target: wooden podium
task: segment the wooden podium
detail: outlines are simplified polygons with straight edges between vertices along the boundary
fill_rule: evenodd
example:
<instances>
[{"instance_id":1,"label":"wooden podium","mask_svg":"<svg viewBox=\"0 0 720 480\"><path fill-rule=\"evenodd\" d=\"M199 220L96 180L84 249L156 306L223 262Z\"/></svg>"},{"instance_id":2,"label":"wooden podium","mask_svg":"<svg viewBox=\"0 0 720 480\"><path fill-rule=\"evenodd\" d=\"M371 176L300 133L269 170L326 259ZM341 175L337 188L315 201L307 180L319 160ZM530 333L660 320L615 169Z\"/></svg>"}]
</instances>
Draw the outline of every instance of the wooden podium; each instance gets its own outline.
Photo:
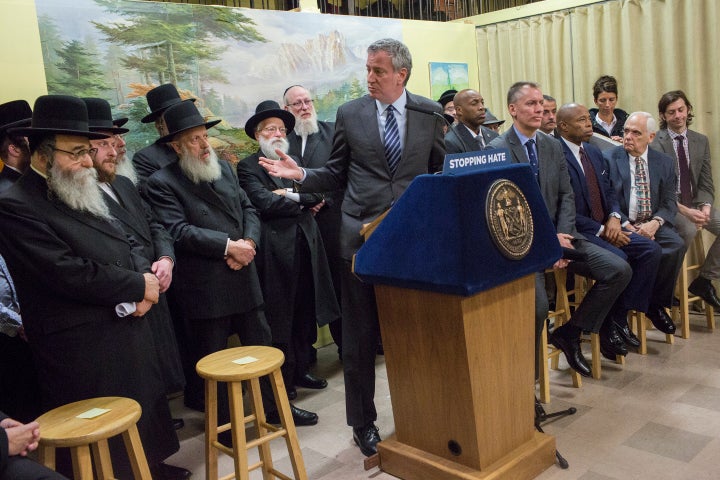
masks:
<instances>
[{"instance_id":1,"label":"wooden podium","mask_svg":"<svg viewBox=\"0 0 720 480\"><path fill-rule=\"evenodd\" d=\"M420 271L416 262L426 262L430 282L435 268L428 251L421 249L418 253L393 252L393 245L427 237L427 225L412 226L413 218L407 211L418 211L418 200L423 208L434 208L420 199L438 199L436 189L443 191L449 188L431 178L419 177L379 225L369 225L366 235L376 231L359 252L354 265L359 276L374 283L395 424L395 434L378 444L381 470L406 480L424 480L531 479L553 464L555 459L555 442L553 437L537 432L534 427L534 272L542 269L533 264L516 278L472 294L456 294L447 286L438 288L401 272L399 279L390 278L386 271ZM461 224L456 233L438 230L439 237L430 240L452 248L452 235L466 235ZM447 267L473 272L472 261L461 264L468 251L457 253L461 262ZM481 176L473 180L461 179L457 181L475 183L471 190L477 191L490 180ZM539 263L552 263L561 255L557 249ZM533 211L533 221L538 228L546 219ZM455 214L446 211L429 213L446 216ZM465 216L458 211L460 224ZM498 260L488 253L488 261ZM413 187L421 191L413 196ZM386 263L398 261L389 268Z\"/></svg>"}]
</instances>

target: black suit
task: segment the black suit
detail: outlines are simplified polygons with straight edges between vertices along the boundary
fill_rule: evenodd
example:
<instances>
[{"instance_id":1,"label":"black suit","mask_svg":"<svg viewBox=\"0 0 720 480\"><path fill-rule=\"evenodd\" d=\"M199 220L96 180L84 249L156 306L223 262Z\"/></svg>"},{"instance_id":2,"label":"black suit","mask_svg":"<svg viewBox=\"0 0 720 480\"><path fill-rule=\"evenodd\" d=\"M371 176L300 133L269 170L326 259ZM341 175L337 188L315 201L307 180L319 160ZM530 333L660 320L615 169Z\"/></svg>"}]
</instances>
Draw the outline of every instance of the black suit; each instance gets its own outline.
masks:
<instances>
[{"instance_id":1,"label":"black suit","mask_svg":"<svg viewBox=\"0 0 720 480\"><path fill-rule=\"evenodd\" d=\"M270 345L270 332L262 310L263 300L255 261L239 270L231 270L224 258L228 240L251 239L260 247L260 220L245 192L240 188L229 164L220 160L221 177L212 183L206 182L194 183L185 176L177 162L171 164L158 171L147 180L148 199L159 220L174 239L177 262L174 271L173 287L180 307L185 315L190 353L194 363L205 355L226 348L228 337L237 332L243 345ZM185 403L194 408L203 408L203 383L196 374L186 377ZM219 393L218 398L220 411L226 411L227 398Z\"/></svg>"},{"instance_id":2,"label":"black suit","mask_svg":"<svg viewBox=\"0 0 720 480\"><path fill-rule=\"evenodd\" d=\"M662 254L651 302L651 306L664 307L671 307L675 282L683 261L686 249L683 241L672 226L677 213L676 176L673 160L669 156L649 148L647 154L648 163L647 173L649 177L652 215L663 218L665 222L655 233L655 240L662 248ZM628 216L631 197L631 182L630 157L622 146L606 150L603 154L608 163L611 183L618 199L623 223L630 220Z\"/></svg>"},{"instance_id":3,"label":"black suit","mask_svg":"<svg viewBox=\"0 0 720 480\"><path fill-rule=\"evenodd\" d=\"M373 286L359 281L351 271L351 257L364 242L359 232L364 224L370 222L391 207L417 175L441 169L445 154L442 127L434 116L410 110L404 112L407 117L405 142L399 164L394 174L390 172L379 131L376 101L369 95L342 105L338 110L332 152L326 166L318 169L307 169L302 191L323 192L346 187L343 201L340 237L341 254L345 262L342 289L342 313L347 320L343 325L343 362L345 378L345 390L348 425L358 428L376 420L377 415L374 403L375 377L375 358L379 328ZM440 105L428 99L408 93L406 97L407 103L440 113Z\"/></svg>"},{"instance_id":4,"label":"black suit","mask_svg":"<svg viewBox=\"0 0 720 480\"><path fill-rule=\"evenodd\" d=\"M151 264L163 257L168 257L174 261L175 257L172 238L156 219L151 209L140 196L134 184L127 177L117 176L111 187L118 199L118 202L105 192L104 193L111 215L121 223L126 232L132 235L137 242L143 257ZM150 320L155 345L168 394L181 391L185 384L185 380L180 359L174 330L165 294L162 293L158 302L147 315Z\"/></svg>"},{"instance_id":5,"label":"black suit","mask_svg":"<svg viewBox=\"0 0 720 480\"><path fill-rule=\"evenodd\" d=\"M480 145L479 141L472 134L464 124L458 123L451 128L445 135L446 154L462 153L481 150L486 146L494 139L498 137L498 133L486 127L481 126L478 136L482 136L484 146Z\"/></svg>"},{"instance_id":6,"label":"black suit","mask_svg":"<svg viewBox=\"0 0 720 480\"><path fill-rule=\"evenodd\" d=\"M11 187L21 176L21 173L5 165L0 173L0 192L4 191Z\"/></svg>"},{"instance_id":7,"label":"black suit","mask_svg":"<svg viewBox=\"0 0 720 480\"><path fill-rule=\"evenodd\" d=\"M146 189L146 183L148 179L152 174L168 165L177 161L177 155L173 149L165 144L153 143L139 150L134 154L132 160L138 177L137 187L144 198L147 198Z\"/></svg>"},{"instance_id":8,"label":"black suit","mask_svg":"<svg viewBox=\"0 0 720 480\"><path fill-rule=\"evenodd\" d=\"M67 480L65 477L32 460L28 457L17 455L9 456L8 441L7 435L4 428L0 427L0 480ZM0 422L9 417L0 410Z\"/></svg>"},{"instance_id":9,"label":"black suit","mask_svg":"<svg viewBox=\"0 0 720 480\"><path fill-rule=\"evenodd\" d=\"M86 213L75 211L58 201L49 199L46 179L30 169L13 188L0 195L0 248L15 282L21 306L24 325L35 358L41 384L43 407L49 409L83 399L101 396L124 396L138 400L144 413L137 424L150 465L163 460L178 450L179 446L172 424L148 318L118 317L115 311L116 304L143 300L145 284L142 272L148 267L133 253L133 246L124 231L107 221ZM129 468L123 455L112 460L118 469Z\"/></svg>"}]
</instances>

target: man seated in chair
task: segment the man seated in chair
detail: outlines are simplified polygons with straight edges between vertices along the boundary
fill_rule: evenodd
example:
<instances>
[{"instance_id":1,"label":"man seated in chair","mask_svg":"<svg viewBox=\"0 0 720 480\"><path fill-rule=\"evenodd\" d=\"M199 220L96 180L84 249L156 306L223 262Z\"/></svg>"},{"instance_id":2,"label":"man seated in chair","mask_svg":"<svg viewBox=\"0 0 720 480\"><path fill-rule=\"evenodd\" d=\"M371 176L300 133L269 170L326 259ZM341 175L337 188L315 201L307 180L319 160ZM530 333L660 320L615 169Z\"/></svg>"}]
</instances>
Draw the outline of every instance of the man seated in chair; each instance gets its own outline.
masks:
<instances>
[{"instance_id":1,"label":"man seated in chair","mask_svg":"<svg viewBox=\"0 0 720 480\"><path fill-rule=\"evenodd\" d=\"M39 425L35 422L24 424L9 417L0 410L0 480L68 480L64 476L51 470L44 466L35 462L27 457L28 453L33 451L37 448L40 435Z\"/></svg>"}]
</instances>

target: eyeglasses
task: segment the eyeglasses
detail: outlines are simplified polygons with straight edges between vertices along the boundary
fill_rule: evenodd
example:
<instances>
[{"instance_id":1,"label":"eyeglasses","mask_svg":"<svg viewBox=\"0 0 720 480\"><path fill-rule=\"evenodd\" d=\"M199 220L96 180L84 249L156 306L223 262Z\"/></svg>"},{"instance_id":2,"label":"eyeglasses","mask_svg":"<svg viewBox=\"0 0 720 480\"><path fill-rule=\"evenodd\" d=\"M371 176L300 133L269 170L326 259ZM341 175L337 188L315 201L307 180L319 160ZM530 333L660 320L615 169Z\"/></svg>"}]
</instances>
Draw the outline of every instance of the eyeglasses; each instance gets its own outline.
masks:
<instances>
[{"instance_id":1,"label":"eyeglasses","mask_svg":"<svg viewBox=\"0 0 720 480\"><path fill-rule=\"evenodd\" d=\"M271 135L272 135L279 131L280 133L285 134L286 134L288 130L287 129L283 127L270 126L262 129L260 131L266 134Z\"/></svg>"},{"instance_id":2,"label":"eyeglasses","mask_svg":"<svg viewBox=\"0 0 720 480\"><path fill-rule=\"evenodd\" d=\"M305 106L309 107L313 104L314 100L310 99L305 99L307 100L299 100L291 104L287 104L287 106L289 106L295 109L299 109Z\"/></svg>"},{"instance_id":3,"label":"eyeglasses","mask_svg":"<svg viewBox=\"0 0 720 480\"><path fill-rule=\"evenodd\" d=\"M76 152L73 152L56 148L52 148L54 152L60 152L65 153L72 157L75 162L80 161L82 157L89 156L92 158L97 154L98 150L97 148L83 149Z\"/></svg>"}]
</instances>

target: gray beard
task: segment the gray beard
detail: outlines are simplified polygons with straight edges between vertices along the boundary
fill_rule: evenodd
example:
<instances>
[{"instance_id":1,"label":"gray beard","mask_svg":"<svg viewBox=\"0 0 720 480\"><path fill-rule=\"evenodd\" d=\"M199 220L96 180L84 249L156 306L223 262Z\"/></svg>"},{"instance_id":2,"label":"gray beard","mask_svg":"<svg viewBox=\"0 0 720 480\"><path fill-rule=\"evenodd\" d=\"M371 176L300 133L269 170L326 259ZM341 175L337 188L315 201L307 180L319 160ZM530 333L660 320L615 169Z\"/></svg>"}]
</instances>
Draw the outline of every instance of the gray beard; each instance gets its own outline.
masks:
<instances>
[{"instance_id":1,"label":"gray beard","mask_svg":"<svg viewBox=\"0 0 720 480\"><path fill-rule=\"evenodd\" d=\"M55 196L73 210L90 213L95 216L106 219L112 218L98 183L96 170L92 168L84 168L75 172L63 172L54 162L48 172L48 187Z\"/></svg>"},{"instance_id":2,"label":"gray beard","mask_svg":"<svg viewBox=\"0 0 720 480\"><path fill-rule=\"evenodd\" d=\"M219 179L222 173L218 158L214 150L210 146L210 156L207 163L198 157L193 155L183 146L178 162L180 167L183 172L193 183L198 184L201 182L212 182Z\"/></svg>"},{"instance_id":3,"label":"gray beard","mask_svg":"<svg viewBox=\"0 0 720 480\"><path fill-rule=\"evenodd\" d=\"M312 117L308 119L297 120L294 130L298 136L308 136L313 134L319 132L319 128L316 115L313 113Z\"/></svg>"},{"instance_id":4,"label":"gray beard","mask_svg":"<svg viewBox=\"0 0 720 480\"><path fill-rule=\"evenodd\" d=\"M131 180L133 184L137 185L138 179L137 173L131 160L128 159L128 154L117 160L116 175L121 175L126 177Z\"/></svg>"},{"instance_id":5,"label":"gray beard","mask_svg":"<svg viewBox=\"0 0 720 480\"><path fill-rule=\"evenodd\" d=\"M275 160L279 160L280 156L275 152L275 149L280 149L283 153L287 154L289 147L289 143L286 138L274 138L267 140L261 136L258 141L261 150L265 157Z\"/></svg>"}]
</instances>

